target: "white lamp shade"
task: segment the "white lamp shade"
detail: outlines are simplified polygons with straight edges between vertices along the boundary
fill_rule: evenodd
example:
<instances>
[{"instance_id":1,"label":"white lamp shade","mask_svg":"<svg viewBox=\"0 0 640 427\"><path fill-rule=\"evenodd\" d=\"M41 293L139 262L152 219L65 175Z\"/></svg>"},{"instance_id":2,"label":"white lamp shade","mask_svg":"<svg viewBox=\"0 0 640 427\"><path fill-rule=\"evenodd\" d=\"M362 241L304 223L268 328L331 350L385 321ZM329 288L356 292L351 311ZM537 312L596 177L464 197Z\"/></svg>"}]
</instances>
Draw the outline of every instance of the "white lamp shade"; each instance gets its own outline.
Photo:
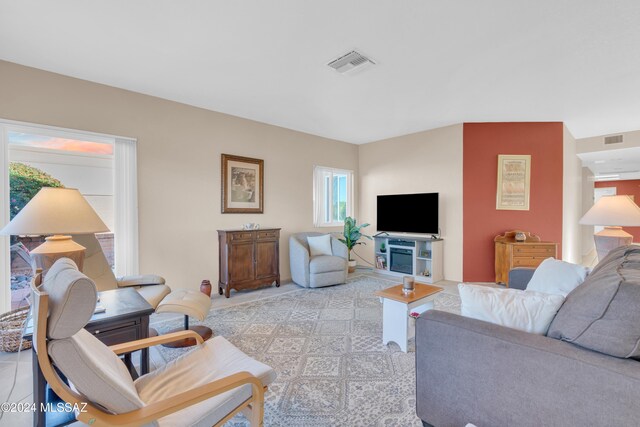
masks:
<instances>
[{"instance_id":1,"label":"white lamp shade","mask_svg":"<svg viewBox=\"0 0 640 427\"><path fill-rule=\"evenodd\" d=\"M640 226L640 209L628 195L620 195L618 196L602 196L581 219L578 223L586 225L611 226Z\"/></svg>"},{"instance_id":2,"label":"white lamp shade","mask_svg":"<svg viewBox=\"0 0 640 427\"><path fill-rule=\"evenodd\" d=\"M14 218L10 223L0 230L0 234L9 235L39 235L62 234L85 234L107 232L108 228L77 189L43 187Z\"/></svg>"}]
</instances>

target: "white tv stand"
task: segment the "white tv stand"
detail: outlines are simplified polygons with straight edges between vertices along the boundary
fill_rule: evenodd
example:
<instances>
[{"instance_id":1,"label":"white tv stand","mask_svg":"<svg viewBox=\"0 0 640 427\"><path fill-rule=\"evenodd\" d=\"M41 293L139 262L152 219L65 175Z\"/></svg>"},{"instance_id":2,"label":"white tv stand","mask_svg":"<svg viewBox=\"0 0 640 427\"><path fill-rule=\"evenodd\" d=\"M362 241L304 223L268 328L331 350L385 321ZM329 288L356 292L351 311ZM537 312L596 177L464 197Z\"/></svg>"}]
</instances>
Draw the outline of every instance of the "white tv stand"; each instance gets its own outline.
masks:
<instances>
[{"instance_id":1,"label":"white tv stand","mask_svg":"<svg viewBox=\"0 0 640 427\"><path fill-rule=\"evenodd\" d=\"M376 272L396 276L414 276L417 282L434 283L443 280L443 240L438 238L398 235L391 235L374 236L375 254L374 263Z\"/></svg>"}]
</instances>

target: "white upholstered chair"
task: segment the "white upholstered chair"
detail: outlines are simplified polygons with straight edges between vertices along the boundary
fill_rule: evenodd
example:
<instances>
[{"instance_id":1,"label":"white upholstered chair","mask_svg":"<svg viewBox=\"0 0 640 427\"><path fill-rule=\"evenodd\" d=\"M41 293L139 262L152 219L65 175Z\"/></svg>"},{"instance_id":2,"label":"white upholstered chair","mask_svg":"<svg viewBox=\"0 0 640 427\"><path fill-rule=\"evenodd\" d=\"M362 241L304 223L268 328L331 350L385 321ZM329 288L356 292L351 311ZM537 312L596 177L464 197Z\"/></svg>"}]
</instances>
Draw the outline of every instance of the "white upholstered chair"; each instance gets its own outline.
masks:
<instances>
[{"instance_id":1,"label":"white upholstered chair","mask_svg":"<svg viewBox=\"0 0 640 427\"><path fill-rule=\"evenodd\" d=\"M246 412L252 426L261 426L263 418L264 390L275 378L275 373L270 367L250 358L222 337L217 337L204 343L198 335L191 331L184 331L108 347L83 328L92 316L96 305L97 291L94 282L79 271L73 261L62 257L53 265L42 282L39 274L32 283L33 308L35 330L33 339L38 362L46 380L61 399L84 410L77 414L78 420L93 426L132 426L137 425L176 426L219 426L240 411ZM116 355L191 336L200 343L196 349L133 381L124 364ZM71 382L72 388L61 380L54 366Z\"/></svg>"},{"instance_id":2,"label":"white upholstered chair","mask_svg":"<svg viewBox=\"0 0 640 427\"><path fill-rule=\"evenodd\" d=\"M163 277L156 275L135 275L116 278L108 262L100 244L94 234L73 235L73 240L85 247L85 257L83 265L83 273L93 280L96 285L98 291L102 291L126 287L133 287L154 309L158 313L178 313L184 315L185 321L185 329L195 330L205 341L212 336L212 330L204 325L189 326L189 316L194 317L201 321L205 320L211 305L211 299L206 295L194 290L179 290L173 291L166 285ZM188 346L196 344L194 340L187 340L181 343L177 341L166 346Z\"/></svg>"},{"instance_id":3,"label":"white upholstered chair","mask_svg":"<svg viewBox=\"0 0 640 427\"><path fill-rule=\"evenodd\" d=\"M331 236L331 243L332 255L323 255L311 257L307 237L312 236L319 236L327 233L310 232L293 234L289 239L290 249L290 265L292 280L299 286L314 288L346 283L348 271L347 252L347 247L335 237Z\"/></svg>"},{"instance_id":4,"label":"white upholstered chair","mask_svg":"<svg viewBox=\"0 0 640 427\"><path fill-rule=\"evenodd\" d=\"M94 234L83 234L81 235L73 235L73 240L86 248L83 269L83 273L93 280L96 285L98 291L102 291L125 287L134 287L148 302L155 309L158 305L172 290L166 285L163 277L155 275L145 275L125 276L120 278L116 278L104 254L99 242Z\"/></svg>"}]
</instances>

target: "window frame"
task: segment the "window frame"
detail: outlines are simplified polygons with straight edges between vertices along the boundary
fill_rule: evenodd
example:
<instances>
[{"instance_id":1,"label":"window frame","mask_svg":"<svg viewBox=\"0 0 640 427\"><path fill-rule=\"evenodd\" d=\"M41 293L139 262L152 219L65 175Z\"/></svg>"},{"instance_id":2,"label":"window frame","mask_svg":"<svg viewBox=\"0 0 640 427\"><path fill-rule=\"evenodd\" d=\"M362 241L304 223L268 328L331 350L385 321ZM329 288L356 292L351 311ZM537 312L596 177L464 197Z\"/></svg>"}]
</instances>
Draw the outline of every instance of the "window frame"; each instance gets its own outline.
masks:
<instances>
[{"instance_id":1,"label":"window frame","mask_svg":"<svg viewBox=\"0 0 640 427\"><path fill-rule=\"evenodd\" d=\"M346 204L346 216L354 216L354 171L350 170L316 165L313 172L313 197L314 227L340 227L344 225L344 221L333 221L333 206L332 201L333 197L333 184L335 175L346 175L347 179L346 187L347 191ZM329 183L325 186L325 180L330 177ZM324 220L328 217L329 221ZM328 192L324 190L327 188Z\"/></svg>"},{"instance_id":2,"label":"window frame","mask_svg":"<svg viewBox=\"0 0 640 427\"><path fill-rule=\"evenodd\" d=\"M115 240L116 276L138 274L139 259L138 232L137 163L136 157L137 149L137 139L128 137L72 129L0 118L0 185L4 194L9 195L9 145L8 136L9 132L22 132L64 138L77 139L110 144L114 145L114 178L115 182L114 191L114 197L119 198L114 207L116 223L113 232L128 237ZM5 274L0 274L0 284L4 278L4 283L10 284L10 263L9 236L0 236L0 271ZM11 306L11 294L10 285L0 287L0 312L9 311ZM9 199L2 197L0 201L0 228L9 222Z\"/></svg>"}]
</instances>

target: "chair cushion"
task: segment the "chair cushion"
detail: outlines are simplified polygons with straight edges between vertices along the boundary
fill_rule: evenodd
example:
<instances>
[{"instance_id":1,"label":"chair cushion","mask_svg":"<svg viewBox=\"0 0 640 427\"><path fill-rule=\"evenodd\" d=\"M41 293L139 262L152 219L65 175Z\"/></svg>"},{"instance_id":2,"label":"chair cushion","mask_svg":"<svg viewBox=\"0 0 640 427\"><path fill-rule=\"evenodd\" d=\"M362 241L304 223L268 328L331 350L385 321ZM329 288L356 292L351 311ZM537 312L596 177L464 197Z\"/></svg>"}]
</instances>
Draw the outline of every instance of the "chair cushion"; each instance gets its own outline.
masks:
<instances>
[{"instance_id":1,"label":"chair cushion","mask_svg":"<svg viewBox=\"0 0 640 427\"><path fill-rule=\"evenodd\" d=\"M94 234L83 234L81 235L73 235L73 240L77 243L85 247L85 258L83 264L83 273L92 279L96 285L98 291L104 291L118 288L116 278L106 258L99 242Z\"/></svg>"},{"instance_id":2,"label":"chair cushion","mask_svg":"<svg viewBox=\"0 0 640 427\"><path fill-rule=\"evenodd\" d=\"M52 339L61 339L70 337L82 329L93 315L97 300L97 292L95 284L83 274L79 272L74 262L67 258L61 258L54 263L45 276L40 290L48 292L49 298L48 337Z\"/></svg>"},{"instance_id":3,"label":"chair cushion","mask_svg":"<svg viewBox=\"0 0 640 427\"><path fill-rule=\"evenodd\" d=\"M640 359L640 286L640 248L636 246L627 246L614 249L601 261L583 283L570 293L549 328L548 336L570 342L579 346L616 357Z\"/></svg>"},{"instance_id":4,"label":"chair cushion","mask_svg":"<svg viewBox=\"0 0 640 427\"><path fill-rule=\"evenodd\" d=\"M205 319L211 305L211 298L200 291L179 289L173 291L164 298L156 308L156 313L178 313L197 318L201 321Z\"/></svg>"},{"instance_id":5,"label":"chair cushion","mask_svg":"<svg viewBox=\"0 0 640 427\"><path fill-rule=\"evenodd\" d=\"M331 235L327 234L316 236L307 236L308 245L309 245L310 256L312 257L324 255L330 256L334 254L332 252L331 239Z\"/></svg>"},{"instance_id":6,"label":"chair cushion","mask_svg":"<svg viewBox=\"0 0 640 427\"><path fill-rule=\"evenodd\" d=\"M150 285L146 286L139 286L135 287L136 291L155 309L159 304L167 295L171 293L171 289L166 285Z\"/></svg>"},{"instance_id":7,"label":"chair cushion","mask_svg":"<svg viewBox=\"0 0 640 427\"><path fill-rule=\"evenodd\" d=\"M82 329L70 338L49 341L48 352L54 362L78 391L90 401L96 403L114 413L118 414L138 409L145 405L139 397L130 375L124 364L115 353L86 330Z\"/></svg>"},{"instance_id":8,"label":"chair cushion","mask_svg":"<svg viewBox=\"0 0 640 427\"><path fill-rule=\"evenodd\" d=\"M347 264L345 259L340 257L332 256L316 256L311 259L309 265L311 273L320 273L336 271L340 271L345 269Z\"/></svg>"},{"instance_id":9,"label":"chair cushion","mask_svg":"<svg viewBox=\"0 0 640 427\"><path fill-rule=\"evenodd\" d=\"M192 351L177 358L158 369L135 380L135 386L141 399L147 404L154 403L180 393L242 371L247 371L259 378L265 386L271 384L275 379L276 375L274 370L268 366L249 357L222 337L214 337ZM218 395L158 420L158 424L163 427L173 426L177 427L188 426L213 426L226 415L251 396L251 388L247 385Z\"/></svg>"}]
</instances>

